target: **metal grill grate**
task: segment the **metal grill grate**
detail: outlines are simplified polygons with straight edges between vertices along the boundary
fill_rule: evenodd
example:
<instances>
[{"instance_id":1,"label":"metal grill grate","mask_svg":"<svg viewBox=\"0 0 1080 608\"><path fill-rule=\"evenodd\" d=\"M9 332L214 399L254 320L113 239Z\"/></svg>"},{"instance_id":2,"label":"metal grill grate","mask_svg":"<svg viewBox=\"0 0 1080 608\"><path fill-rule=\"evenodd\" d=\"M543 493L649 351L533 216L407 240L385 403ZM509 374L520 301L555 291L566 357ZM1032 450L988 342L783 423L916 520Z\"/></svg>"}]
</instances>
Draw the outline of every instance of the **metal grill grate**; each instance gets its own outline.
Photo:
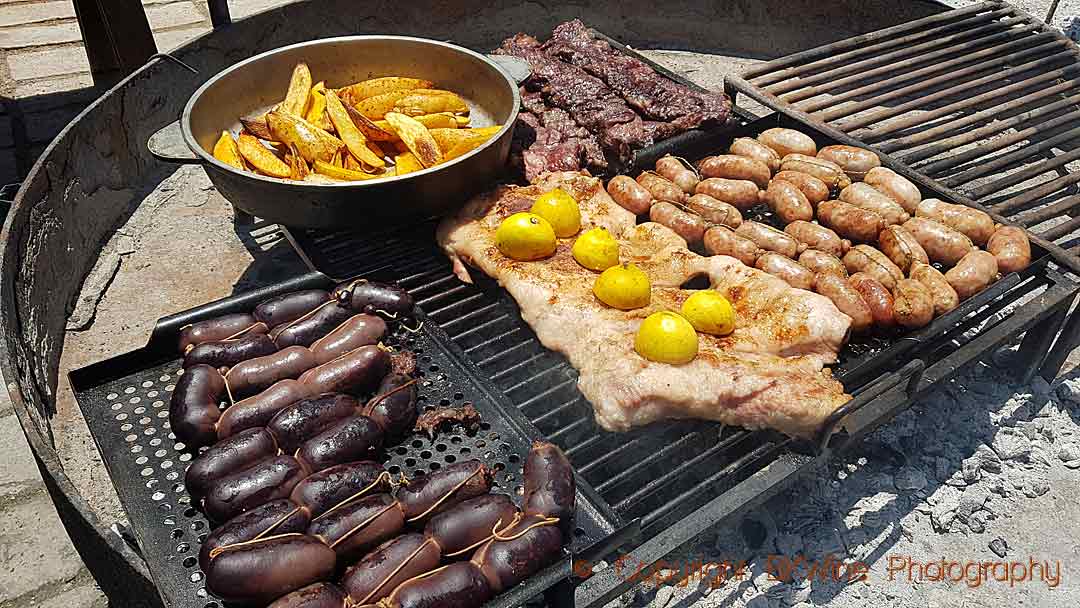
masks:
<instances>
[{"instance_id":1,"label":"metal grill grate","mask_svg":"<svg viewBox=\"0 0 1080 608\"><path fill-rule=\"evenodd\" d=\"M1032 16L1002 2L986 2L841 41L754 66L739 77L728 77L727 86L733 94L740 92L826 132L845 144L868 145L889 156L884 163L915 180L994 213L997 219L1027 227L1039 243L1074 271L1080 272L1080 238L1068 236L1080 228L1080 172L1070 172L1069 164L1080 159L1080 70L1079 50L1072 41Z\"/></svg>"}]
</instances>

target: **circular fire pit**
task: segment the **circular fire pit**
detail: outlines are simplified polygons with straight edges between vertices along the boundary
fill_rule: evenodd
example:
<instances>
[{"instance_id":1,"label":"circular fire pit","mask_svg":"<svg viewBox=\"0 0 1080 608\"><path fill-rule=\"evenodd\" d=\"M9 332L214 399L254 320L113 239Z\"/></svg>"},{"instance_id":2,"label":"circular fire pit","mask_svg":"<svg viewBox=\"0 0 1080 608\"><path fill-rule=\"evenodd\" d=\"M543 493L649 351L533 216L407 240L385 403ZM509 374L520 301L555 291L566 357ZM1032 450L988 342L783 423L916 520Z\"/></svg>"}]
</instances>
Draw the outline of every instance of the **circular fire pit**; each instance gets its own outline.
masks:
<instances>
[{"instance_id":1,"label":"circular fire pit","mask_svg":"<svg viewBox=\"0 0 1080 608\"><path fill-rule=\"evenodd\" d=\"M98 581L114 601L125 606L160 605L141 558L102 515L93 498L83 495L72 481L57 450L52 425L55 415L79 416L59 411L58 396L68 389L60 377L69 370L60 363L69 315L104 245L148 200L161 201L162 183L175 168L155 160L144 146L151 134L177 118L191 93L212 74L255 53L313 38L358 34L401 34L443 39L478 50L494 49L504 37L519 31L547 32L556 23L575 17L633 47L675 49L743 58L767 59L937 13L946 7L931 1L900 3L871 0L825 3L804 1L727 3L723 12L703 11L699 3L678 1L664 5L660 15L654 3L636 2L544 6L534 3L376 3L359 12L353 2L339 1L295 4L255 16L195 40L173 54L199 71L196 76L168 61L153 60L95 102L55 139L26 180L7 219L2 264L3 296L0 312L4 341L0 355L9 393L68 532ZM152 323L160 314L141 312L142 302L129 303L133 323ZM164 302L165 310L176 311L207 299L194 292L190 304ZM206 261L238 268L240 259ZM174 277L199 269L172 267ZM149 284L148 301L153 299L154 284ZM89 462L77 462L79 468L93 467Z\"/></svg>"}]
</instances>

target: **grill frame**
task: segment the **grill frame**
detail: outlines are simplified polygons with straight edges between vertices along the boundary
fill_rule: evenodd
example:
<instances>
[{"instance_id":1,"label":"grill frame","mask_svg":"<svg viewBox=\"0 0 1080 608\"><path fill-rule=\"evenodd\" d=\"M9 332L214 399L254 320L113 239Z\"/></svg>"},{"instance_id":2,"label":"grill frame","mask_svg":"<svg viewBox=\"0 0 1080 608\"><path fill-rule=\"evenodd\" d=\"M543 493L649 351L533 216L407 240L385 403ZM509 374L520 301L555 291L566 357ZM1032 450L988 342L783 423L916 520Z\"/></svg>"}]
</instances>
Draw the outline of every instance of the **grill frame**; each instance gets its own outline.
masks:
<instances>
[{"instance_id":1,"label":"grill frame","mask_svg":"<svg viewBox=\"0 0 1080 608\"><path fill-rule=\"evenodd\" d=\"M1065 174L998 201L991 193L1048 173L1079 157L1080 129L1051 134L1080 115L1080 48L1067 37L1024 11L1001 2L989 1L829 44L760 64L725 80L725 89L734 98L741 93L793 119L800 126L823 132L840 143L868 148L877 152L883 164L924 187L969 206L988 212L997 222L1025 227L1034 242L1052 255L1055 262L1080 274L1080 242L1062 246L1054 242L1080 226L1080 195L1072 194L1051 202L1048 197L1080 181L1080 173ZM882 63L891 57L906 57L907 61L874 69L913 67L939 56L952 58L900 75L899 85L916 75L942 74L897 88L897 80L872 81L880 72L836 79L823 87L815 83ZM1023 80L952 102L954 95L1011 76L1022 76ZM1028 166L987 184L970 185L991 170ZM857 100L861 96L843 88L865 82L862 93L887 92L845 107L847 97ZM1072 150L1049 158L1042 153L1068 141ZM1052 218L1066 223L1038 231L1030 229ZM994 134L1002 137L959 152L962 147ZM1003 56L1002 48L1026 45L1032 48ZM828 91L840 91L841 102L818 97ZM968 128L992 116L1000 119L972 130ZM842 118L856 113L853 108L872 112L861 118ZM1020 148L995 157L993 153L1025 142ZM1006 44L981 48L1002 38ZM946 173L959 165L964 173ZM907 47L903 46L927 38L932 40ZM981 40L976 34L996 32ZM1003 95L1009 97L986 108ZM933 40L934 34L949 34ZM1064 50L1047 53L1051 47Z\"/></svg>"}]
</instances>

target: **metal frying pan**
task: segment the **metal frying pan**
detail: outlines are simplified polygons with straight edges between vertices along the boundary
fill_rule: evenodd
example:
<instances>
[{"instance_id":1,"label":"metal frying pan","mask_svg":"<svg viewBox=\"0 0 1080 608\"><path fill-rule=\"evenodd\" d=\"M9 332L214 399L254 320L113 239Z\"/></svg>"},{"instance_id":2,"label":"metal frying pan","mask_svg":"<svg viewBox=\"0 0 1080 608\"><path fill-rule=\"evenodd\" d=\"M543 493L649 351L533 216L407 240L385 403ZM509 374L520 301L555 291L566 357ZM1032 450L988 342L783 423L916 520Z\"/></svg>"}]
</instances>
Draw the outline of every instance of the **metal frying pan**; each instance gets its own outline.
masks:
<instances>
[{"instance_id":1,"label":"metal frying pan","mask_svg":"<svg viewBox=\"0 0 1080 608\"><path fill-rule=\"evenodd\" d=\"M296 227L337 228L376 222L401 222L446 213L463 204L474 193L504 172L520 101L513 71L521 81L520 65L502 61L509 58L485 56L459 46L421 38L390 36L350 36L302 42L263 53L233 65L212 77L191 95L180 120L152 135L147 146L157 158L172 162L202 164L215 187L237 208L266 220ZM500 131L477 149L446 163L400 177L328 184L294 181L263 176L226 165L212 156L212 147L223 130L240 131L239 117L263 112L283 99L295 63L306 61L315 80L326 80L326 87L338 87L371 78L393 75L423 78L460 94L470 107L471 126L504 125ZM176 144L178 131L188 149Z\"/></svg>"}]
</instances>

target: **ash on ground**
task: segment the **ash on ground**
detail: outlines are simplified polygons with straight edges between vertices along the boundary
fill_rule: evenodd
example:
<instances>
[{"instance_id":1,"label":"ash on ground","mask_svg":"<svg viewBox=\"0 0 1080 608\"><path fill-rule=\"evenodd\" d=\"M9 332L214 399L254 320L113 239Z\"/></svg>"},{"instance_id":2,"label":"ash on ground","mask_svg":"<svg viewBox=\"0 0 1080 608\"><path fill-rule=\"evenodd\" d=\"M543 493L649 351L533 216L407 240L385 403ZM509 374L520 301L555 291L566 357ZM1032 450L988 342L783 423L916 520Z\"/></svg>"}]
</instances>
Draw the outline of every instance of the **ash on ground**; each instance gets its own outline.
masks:
<instances>
[{"instance_id":1,"label":"ash on ground","mask_svg":"<svg viewBox=\"0 0 1080 608\"><path fill-rule=\"evenodd\" d=\"M825 467L736 523L707 533L667 558L655 573L636 573L630 560L621 564L625 575L641 583L608 608L635 606L655 608L775 608L789 606L914 607L1072 606L1080 593L1074 566L1080 550L1075 541L1080 532L1080 367L1064 373L1051 385L1037 377L1028 387L1011 380L1010 371L1019 368L1015 344L998 349L990 361L974 364Z\"/></svg>"}]
</instances>

